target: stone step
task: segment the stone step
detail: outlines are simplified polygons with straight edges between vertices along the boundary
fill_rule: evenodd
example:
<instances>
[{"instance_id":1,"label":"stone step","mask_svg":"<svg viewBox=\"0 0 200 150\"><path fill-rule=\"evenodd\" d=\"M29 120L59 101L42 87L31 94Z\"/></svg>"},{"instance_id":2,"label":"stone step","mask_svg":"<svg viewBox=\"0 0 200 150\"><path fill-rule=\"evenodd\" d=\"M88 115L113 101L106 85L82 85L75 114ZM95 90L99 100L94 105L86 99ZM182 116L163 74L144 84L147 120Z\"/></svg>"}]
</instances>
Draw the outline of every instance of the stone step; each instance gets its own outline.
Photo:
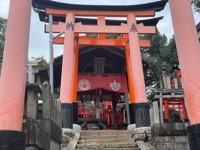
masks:
<instances>
[{"instance_id":1,"label":"stone step","mask_svg":"<svg viewBox=\"0 0 200 150\"><path fill-rule=\"evenodd\" d=\"M92 150L141 150L139 147L135 147L133 148L93 148ZM77 150L91 150L90 148L82 148L80 149L74 149Z\"/></svg>"},{"instance_id":2,"label":"stone step","mask_svg":"<svg viewBox=\"0 0 200 150\"><path fill-rule=\"evenodd\" d=\"M84 150L125 150L140 150L140 149L135 141L135 140L133 137L134 134L133 131L125 130L90 130L88 131L81 131L80 135L81 135L77 145L76 146L77 149Z\"/></svg>"},{"instance_id":3,"label":"stone step","mask_svg":"<svg viewBox=\"0 0 200 150\"><path fill-rule=\"evenodd\" d=\"M124 138L132 138L133 137L132 134L116 134L114 135L95 135L81 136L80 139L82 140L97 139L109 139Z\"/></svg>"},{"instance_id":4,"label":"stone step","mask_svg":"<svg viewBox=\"0 0 200 150\"><path fill-rule=\"evenodd\" d=\"M114 135L119 134L133 134L133 131L127 130L94 130L96 131L92 130L89 130L85 131L81 131L81 136L96 135L111 135L116 134Z\"/></svg>"},{"instance_id":5,"label":"stone step","mask_svg":"<svg viewBox=\"0 0 200 150\"><path fill-rule=\"evenodd\" d=\"M78 144L75 146L79 149L83 149L85 148L94 150L93 149L111 148L116 148L114 149L121 148L134 148L138 147L137 143L134 142L130 143L126 142L128 143L122 142L124 143L97 143L93 142L95 143L85 144Z\"/></svg>"},{"instance_id":6,"label":"stone step","mask_svg":"<svg viewBox=\"0 0 200 150\"><path fill-rule=\"evenodd\" d=\"M106 138L102 139L94 139L80 140L79 139L78 144L85 143L83 144L91 143L95 143L93 142L98 143L117 143L126 142L130 142L131 143L135 141L135 139L131 138Z\"/></svg>"}]
</instances>

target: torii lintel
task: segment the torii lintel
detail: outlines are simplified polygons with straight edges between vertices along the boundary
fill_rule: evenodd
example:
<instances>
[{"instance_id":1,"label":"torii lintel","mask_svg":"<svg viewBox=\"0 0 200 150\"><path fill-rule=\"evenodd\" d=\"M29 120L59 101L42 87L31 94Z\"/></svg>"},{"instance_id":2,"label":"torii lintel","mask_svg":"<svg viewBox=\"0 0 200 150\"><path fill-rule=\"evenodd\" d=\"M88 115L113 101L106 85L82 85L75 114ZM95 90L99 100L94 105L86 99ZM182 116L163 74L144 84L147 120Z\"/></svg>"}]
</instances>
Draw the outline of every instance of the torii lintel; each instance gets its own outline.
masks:
<instances>
[{"instance_id":1,"label":"torii lintel","mask_svg":"<svg viewBox=\"0 0 200 150\"><path fill-rule=\"evenodd\" d=\"M74 32L77 33L102 33L125 34L130 32L130 29L127 24L122 23L121 26L109 26L103 25L105 26L99 25L82 25L82 23L78 22L80 23L75 23L74 28ZM134 26L137 26L137 32L140 34L155 34L156 32L156 28L153 26L145 26L142 23ZM53 25L53 31L54 33L58 33L66 30L66 24L61 22L60 21L57 25ZM49 25L45 25L45 32L48 33L49 31Z\"/></svg>"},{"instance_id":2,"label":"torii lintel","mask_svg":"<svg viewBox=\"0 0 200 150\"><path fill-rule=\"evenodd\" d=\"M127 42L125 38L114 39L110 39L96 38L88 38L84 36L80 36L79 38L78 36L78 44L81 45L99 46L126 46L126 42ZM149 40L139 40L140 47L147 48L151 46L151 44ZM64 44L64 37L57 37L59 38L55 38L53 42L55 43L53 44Z\"/></svg>"}]
</instances>

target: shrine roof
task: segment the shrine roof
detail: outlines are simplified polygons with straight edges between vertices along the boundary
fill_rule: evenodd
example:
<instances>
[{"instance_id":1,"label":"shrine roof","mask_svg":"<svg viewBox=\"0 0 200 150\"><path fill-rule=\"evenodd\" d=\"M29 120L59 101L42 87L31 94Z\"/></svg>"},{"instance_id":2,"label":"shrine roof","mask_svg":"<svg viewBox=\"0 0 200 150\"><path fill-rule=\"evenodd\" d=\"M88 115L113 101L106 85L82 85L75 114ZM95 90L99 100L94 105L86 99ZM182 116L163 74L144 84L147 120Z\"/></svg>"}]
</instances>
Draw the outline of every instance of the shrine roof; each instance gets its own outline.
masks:
<instances>
[{"instance_id":1,"label":"shrine roof","mask_svg":"<svg viewBox=\"0 0 200 150\"><path fill-rule=\"evenodd\" d=\"M137 20L138 25L139 24L142 23L146 26L156 26L159 21L159 20L163 19L163 16L159 17L149 19ZM97 24L97 19L81 18L75 18L75 22L77 23L78 22L82 22L82 24L88 24L93 25ZM121 25L121 23L126 23L126 20L110 20L106 19L106 25ZM49 16L44 12L38 12L38 14L41 22L42 21L48 23L49 21ZM65 19L67 18L58 16L53 16L53 21L56 22L65 22Z\"/></svg>"},{"instance_id":2,"label":"shrine roof","mask_svg":"<svg viewBox=\"0 0 200 150\"><path fill-rule=\"evenodd\" d=\"M150 10L159 11L163 10L165 6L168 1L169 0L162 0L154 2L142 4L132 5L89 5L77 4L63 3L54 1L46 0L33 0L32 2L33 8L37 9L44 10L47 8L65 10L74 10L91 11L134 11L146 11Z\"/></svg>"}]
</instances>

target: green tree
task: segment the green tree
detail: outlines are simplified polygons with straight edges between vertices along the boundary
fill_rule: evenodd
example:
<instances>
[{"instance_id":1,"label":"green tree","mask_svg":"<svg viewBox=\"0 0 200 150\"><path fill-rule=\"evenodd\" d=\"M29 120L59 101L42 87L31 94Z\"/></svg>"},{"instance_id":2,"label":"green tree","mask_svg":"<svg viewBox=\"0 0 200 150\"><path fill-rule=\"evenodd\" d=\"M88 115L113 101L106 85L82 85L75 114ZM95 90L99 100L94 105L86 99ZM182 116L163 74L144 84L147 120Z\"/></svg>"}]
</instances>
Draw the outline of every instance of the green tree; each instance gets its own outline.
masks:
<instances>
[{"instance_id":1,"label":"green tree","mask_svg":"<svg viewBox=\"0 0 200 150\"><path fill-rule=\"evenodd\" d=\"M0 19L0 53L2 53L3 52L5 39L6 29L7 21L5 19L1 18Z\"/></svg>"},{"instance_id":2,"label":"green tree","mask_svg":"<svg viewBox=\"0 0 200 150\"><path fill-rule=\"evenodd\" d=\"M166 48L167 44L167 37L164 35L160 34L159 30L158 32L157 30L157 34L153 36L151 35L147 35L141 36L141 39L145 39L150 40L151 44L151 47L149 48L143 48L141 49L143 64L144 73L146 85L150 85L156 82L159 78L159 74L162 67L163 62L162 59L161 55L161 51Z\"/></svg>"},{"instance_id":3,"label":"green tree","mask_svg":"<svg viewBox=\"0 0 200 150\"><path fill-rule=\"evenodd\" d=\"M157 34L153 36L149 35L147 35L141 36L141 39L147 39L151 41L151 47L149 48L142 48L141 50L143 62L143 66L145 79L146 85L151 85L155 83L156 82L158 82L161 71L164 65L168 73L170 73L174 65L178 65L178 60L176 50L175 40L174 37L169 40L169 44L167 38L163 33L163 35L158 31L157 30Z\"/></svg>"},{"instance_id":4,"label":"green tree","mask_svg":"<svg viewBox=\"0 0 200 150\"><path fill-rule=\"evenodd\" d=\"M39 64L38 62L38 67L48 67L49 65L43 56L39 57L33 58L34 61L40 60Z\"/></svg>"},{"instance_id":5,"label":"green tree","mask_svg":"<svg viewBox=\"0 0 200 150\"><path fill-rule=\"evenodd\" d=\"M109 39L117 39L118 37L124 35L122 34L106 34L106 38ZM85 35L89 38L97 38L98 36L98 34L87 34Z\"/></svg>"},{"instance_id":6,"label":"green tree","mask_svg":"<svg viewBox=\"0 0 200 150\"><path fill-rule=\"evenodd\" d=\"M97 38L98 36L98 34L87 34L85 35L89 38Z\"/></svg>"},{"instance_id":7,"label":"green tree","mask_svg":"<svg viewBox=\"0 0 200 150\"><path fill-rule=\"evenodd\" d=\"M169 67L176 66L179 64L177 53L176 45L174 35L169 41L169 42L166 48L162 49L161 50L161 57L163 62L167 65L170 70L171 68Z\"/></svg>"},{"instance_id":8,"label":"green tree","mask_svg":"<svg viewBox=\"0 0 200 150\"><path fill-rule=\"evenodd\" d=\"M195 11L200 12L200 0L192 0L192 3L194 7Z\"/></svg>"}]
</instances>

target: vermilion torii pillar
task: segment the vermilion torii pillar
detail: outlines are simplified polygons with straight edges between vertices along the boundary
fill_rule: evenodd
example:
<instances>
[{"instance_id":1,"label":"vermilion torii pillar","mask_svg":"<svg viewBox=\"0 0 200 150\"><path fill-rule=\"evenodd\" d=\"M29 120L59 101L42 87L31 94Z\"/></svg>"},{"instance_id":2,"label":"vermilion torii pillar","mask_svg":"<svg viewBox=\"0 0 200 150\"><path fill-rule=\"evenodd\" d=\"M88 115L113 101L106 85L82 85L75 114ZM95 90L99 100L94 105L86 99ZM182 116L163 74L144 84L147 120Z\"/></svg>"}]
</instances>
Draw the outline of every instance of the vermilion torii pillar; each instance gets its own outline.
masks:
<instances>
[{"instance_id":1,"label":"vermilion torii pillar","mask_svg":"<svg viewBox=\"0 0 200 150\"><path fill-rule=\"evenodd\" d=\"M130 48L129 44L128 35L126 35L126 38L127 42L125 48L126 65L127 70L128 86L129 90L130 102L129 107L130 107L129 111L130 109L130 123L133 124L135 123L135 118L134 113L135 115L134 111L136 110L133 109L135 101L135 99L133 87L134 82L133 81L133 75L131 63L130 52Z\"/></svg>"},{"instance_id":2,"label":"vermilion torii pillar","mask_svg":"<svg viewBox=\"0 0 200 150\"><path fill-rule=\"evenodd\" d=\"M136 116L132 123L136 123L136 127L150 126L149 106L147 103L146 91L144 79L143 69L141 55L139 41L139 37L137 29L136 19L134 15L133 14L129 14L127 17L127 23L130 29L129 34L130 57L130 66L131 73L129 74L133 77L129 77L133 80L131 84L130 82L133 92L134 90L134 97L135 103L131 103L130 106L131 110L135 110L133 111L131 111L133 116Z\"/></svg>"},{"instance_id":3,"label":"vermilion torii pillar","mask_svg":"<svg viewBox=\"0 0 200 150\"><path fill-rule=\"evenodd\" d=\"M127 43L125 47L125 50L126 64L127 71L128 75L127 73L128 79L129 84L128 84L130 99L130 103L132 103L130 104L135 103L135 99L134 95L133 86L134 82L133 84L133 78L131 65L130 54L130 47L128 43L128 39L127 38Z\"/></svg>"},{"instance_id":4,"label":"vermilion torii pillar","mask_svg":"<svg viewBox=\"0 0 200 150\"><path fill-rule=\"evenodd\" d=\"M78 109L77 96L77 92L78 76L78 66L79 50L78 39L78 35L75 35L74 42L74 66L73 81L72 99L73 111L73 124L78 124Z\"/></svg>"},{"instance_id":5,"label":"vermilion torii pillar","mask_svg":"<svg viewBox=\"0 0 200 150\"><path fill-rule=\"evenodd\" d=\"M61 83L60 94L60 98L62 105L62 127L65 128L72 128L73 123L73 116L72 109L73 111L72 98L72 94L73 80L73 76L74 68L73 70L74 62L74 29L75 17L73 13L68 13L66 16L66 25L64 43L64 48L63 57L62 68Z\"/></svg>"},{"instance_id":6,"label":"vermilion torii pillar","mask_svg":"<svg viewBox=\"0 0 200 150\"><path fill-rule=\"evenodd\" d=\"M30 26L31 8L31 0L10 0L10 6L8 20L6 37L4 51L3 62L0 83L0 149L11 150L9 149L24 150L25 148L25 133L21 132L22 130L22 124L24 107L25 89L26 80L27 62L28 51L29 35Z\"/></svg>"},{"instance_id":7,"label":"vermilion torii pillar","mask_svg":"<svg viewBox=\"0 0 200 150\"><path fill-rule=\"evenodd\" d=\"M184 92L186 97L186 101L188 113L191 125L187 128L189 141L191 150L196 150L200 149L200 111L199 113L200 105L200 67L199 69L200 61L200 43L199 43L196 29L193 15L190 0L180 0L182 1L174 0L169 0L172 18L174 29L177 48L180 66L181 67L183 86L184 84Z\"/></svg>"}]
</instances>

